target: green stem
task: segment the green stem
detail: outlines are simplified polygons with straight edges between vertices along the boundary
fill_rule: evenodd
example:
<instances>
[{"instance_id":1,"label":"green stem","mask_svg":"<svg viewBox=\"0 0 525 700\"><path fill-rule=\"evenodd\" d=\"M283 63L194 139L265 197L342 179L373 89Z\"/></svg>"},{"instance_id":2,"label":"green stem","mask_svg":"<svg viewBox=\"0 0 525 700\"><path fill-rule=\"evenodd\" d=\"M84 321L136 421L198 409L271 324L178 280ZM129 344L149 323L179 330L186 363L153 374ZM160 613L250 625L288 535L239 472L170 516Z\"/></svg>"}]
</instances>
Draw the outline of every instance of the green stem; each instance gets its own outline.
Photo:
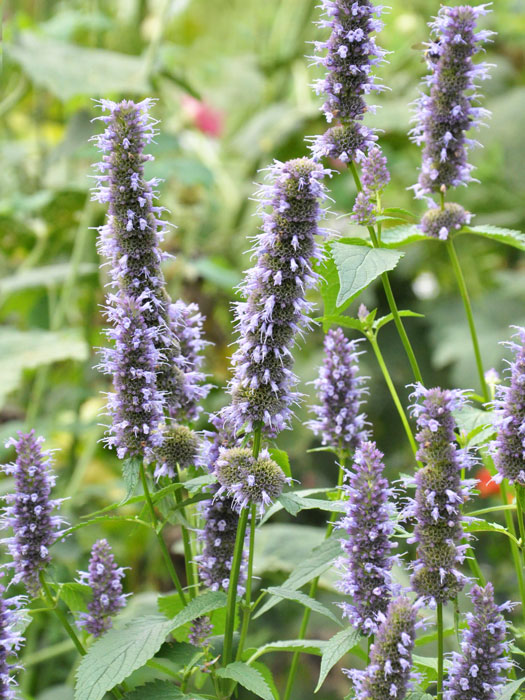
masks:
<instances>
[{"instance_id":1,"label":"green stem","mask_svg":"<svg viewBox=\"0 0 525 700\"><path fill-rule=\"evenodd\" d=\"M252 582L255 538L256 526L256 519L257 515L256 504L252 504L250 518L250 537L249 552L248 567L244 607L244 611L243 620L238 648L236 656L236 660L240 660L242 655L247 635L252 609L251 604Z\"/></svg>"},{"instance_id":2,"label":"green stem","mask_svg":"<svg viewBox=\"0 0 525 700\"><path fill-rule=\"evenodd\" d=\"M444 649L444 640L443 611L443 607L442 603L437 603L437 624L438 646L438 655L437 660L438 664L437 689L437 700L442 700L443 694L443 671Z\"/></svg>"},{"instance_id":3,"label":"green stem","mask_svg":"<svg viewBox=\"0 0 525 700\"><path fill-rule=\"evenodd\" d=\"M521 542L521 546L522 558L523 556L523 547L525 547L525 535L524 516L522 503L523 491L521 486L518 483L515 488L516 492L516 504L518 525L520 536Z\"/></svg>"},{"instance_id":4,"label":"green stem","mask_svg":"<svg viewBox=\"0 0 525 700\"><path fill-rule=\"evenodd\" d=\"M159 545L169 574L181 601L184 607L187 603L178 575L172 561L171 557L161 533L158 529L158 521L151 497L143 464L140 465L140 476L153 527Z\"/></svg>"},{"instance_id":5,"label":"green stem","mask_svg":"<svg viewBox=\"0 0 525 700\"><path fill-rule=\"evenodd\" d=\"M382 354L378 345L377 338L371 334L367 336L369 340L393 400L396 407L412 450L415 455L417 451L417 445L411 430L410 425L402 404L385 362Z\"/></svg>"},{"instance_id":6,"label":"green stem","mask_svg":"<svg viewBox=\"0 0 525 700\"><path fill-rule=\"evenodd\" d=\"M384 272L381 276L381 279L391 313L392 313L395 325L408 358L414 377L417 382L423 383L422 376L413 349L401 319L389 280L388 273ZM354 179L358 192L362 190L360 178L354 163L350 161L349 167ZM377 248L381 247L379 239L373 226L367 227L374 247Z\"/></svg>"},{"instance_id":7,"label":"green stem","mask_svg":"<svg viewBox=\"0 0 525 700\"><path fill-rule=\"evenodd\" d=\"M198 581L194 578L193 557L193 551L189 533L187 528L183 525L181 525L181 529L183 544L185 563L185 569L189 596L191 600L196 597L197 593L196 585ZM175 492L175 500L180 509L180 513L184 519L187 519L187 515L184 507L180 505L183 503L182 489L177 489Z\"/></svg>"},{"instance_id":8,"label":"green stem","mask_svg":"<svg viewBox=\"0 0 525 700\"><path fill-rule=\"evenodd\" d=\"M490 401L490 393L485 379L479 343L474 321L471 303L462 270L460 264L452 239L448 239L446 243L448 252L456 278L458 286L465 310L469 327L480 382L483 396L486 402Z\"/></svg>"},{"instance_id":9,"label":"green stem","mask_svg":"<svg viewBox=\"0 0 525 700\"><path fill-rule=\"evenodd\" d=\"M295 680L299 664L300 652L294 652L291 663L283 700L289 700ZM343 483L346 459L345 455L340 450L339 459L339 469L337 486L338 490L338 498L341 498L341 488ZM305 608L303 614L301 624L297 638L301 640L305 638L310 617L311 611L309 608ZM325 540L329 538L333 531L337 515L337 511L333 511L330 516L325 536ZM308 594L311 599L315 598L317 591L320 577L317 577L311 582Z\"/></svg>"},{"instance_id":10,"label":"green stem","mask_svg":"<svg viewBox=\"0 0 525 700\"><path fill-rule=\"evenodd\" d=\"M525 583L523 573L522 561L518 547L515 541L515 539L509 538L512 557L516 572L520 594L522 609L523 620L525 621ZM516 539L516 532L513 518L512 511L505 509L504 514L507 529ZM503 480L500 485L500 491L504 505L508 505L508 495L505 480Z\"/></svg>"},{"instance_id":11,"label":"green stem","mask_svg":"<svg viewBox=\"0 0 525 700\"><path fill-rule=\"evenodd\" d=\"M53 611L57 617L81 656L84 656L87 652L68 620L65 614L59 606L57 600L56 602L44 577L43 571L42 573L41 571L39 577L45 601Z\"/></svg>"}]
</instances>

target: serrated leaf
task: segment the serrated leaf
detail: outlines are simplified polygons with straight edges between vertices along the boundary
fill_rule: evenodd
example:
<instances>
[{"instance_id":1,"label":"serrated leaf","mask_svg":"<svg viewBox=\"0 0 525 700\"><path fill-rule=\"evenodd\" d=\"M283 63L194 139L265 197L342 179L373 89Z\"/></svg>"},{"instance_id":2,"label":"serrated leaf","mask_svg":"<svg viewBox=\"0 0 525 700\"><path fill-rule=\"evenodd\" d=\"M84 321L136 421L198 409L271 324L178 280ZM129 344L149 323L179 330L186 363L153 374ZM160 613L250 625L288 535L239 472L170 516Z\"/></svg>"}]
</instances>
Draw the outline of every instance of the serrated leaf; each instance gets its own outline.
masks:
<instances>
[{"instance_id":1,"label":"serrated leaf","mask_svg":"<svg viewBox=\"0 0 525 700\"><path fill-rule=\"evenodd\" d=\"M289 458L287 452L276 448L270 448L269 452L272 458L281 468L287 477L292 477L292 476Z\"/></svg>"},{"instance_id":2,"label":"serrated leaf","mask_svg":"<svg viewBox=\"0 0 525 700\"><path fill-rule=\"evenodd\" d=\"M381 239L381 244L388 248L395 248L399 246L423 240L428 240L427 236L421 232L420 228L416 225L410 224L407 224L386 229L382 232Z\"/></svg>"},{"instance_id":3,"label":"serrated leaf","mask_svg":"<svg viewBox=\"0 0 525 700\"><path fill-rule=\"evenodd\" d=\"M139 480L140 474L140 469L143 461L141 457L135 456L123 460L122 467L123 478L126 488L126 494L120 505L122 505L132 497Z\"/></svg>"},{"instance_id":4,"label":"serrated leaf","mask_svg":"<svg viewBox=\"0 0 525 700\"><path fill-rule=\"evenodd\" d=\"M512 700L513 696L518 691L525 681L525 677L520 679L513 681L507 684L497 696L495 700Z\"/></svg>"},{"instance_id":5,"label":"serrated leaf","mask_svg":"<svg viewBox=\"0 0 525 700\"><path fill-rule=\"evenodd\" d=\"M339 307L351 301L362 291L384 272L394 269L404 253L400 251L367 247L360 245L352 245L339 242L331 243L333 258L339 274L340 287L336 302Z\"/></svg>"},{"instance_id":6,"label":"serrated leaf","mask_svg":"<svg viewBox=\"0 0 525 700\"><path fill-rule=\"evenodd\" d=\"M463 526L464 531L469 533L474 532L493 532L505 535L518 544L518 540L502 525L498 523L491 523L484 520L473 520L473 521L464 523Z\"/></svg>"},{"instance_id":7,"label":"serrated leaf","mask_svg":"<svg viewBox=\"0 0 525 700\"><path fill-rule=\"evenodd\" d=\"M298 651L305 653L316 655L321 655L327 642L323 640L282 640L268 643L260 647L256 651L252 653L248 663L251 663L252 659L258 658L264 654L276 651L282 652L283 651L294 653Z\"/></svg>"},{"instance_id":8,"label":"serrated leaf","mask_svg":"<svg viewBox=\"0 0 525 700\"><path fill-rule=\"evenodd\" d=\"M327 315L329 316L324 316L319 320L323 323L323 327L325 331L333 325L337 325L348 328L354 329L362 332L364 327L362 322L358 319L353 318L349 316L339 315Z\"/></svg>"},{"instance_id":9,"label":"serrated leaf","mask_svg":"<svg viewBox=\"0 0 525 700\"><path fill-rule=\"evenodd\" d=\"M383 210L385 214L402 216L406 218L416 220L418 219L417 215L410 211L406 209L398 207L390 207Z\"/></svg>"},{"instance_id":10,"label":"serrated leaf","mask_svg":"<svg viewBox=\"0 0 525 700\"><path fill-rule=\"evenodd\" d=\"M324 682L329 672L338 661L355 646L359 643L360 635L356 630L350 627L339 632L327 642L322 655L320 673L318 682L314 692L318 691Z\"/></svg>"},{"instance_id":11,"label":"serrated leaf","mask_svg":"<svg viewBox=\"0 0 525 700\"><path fill-rule=\"evenodd\" d=\"M283 494L277 499L289 513L295 517L301 510L316 509L331 512L345 512L345 506L341 501L337 502L319 499L305 498L293 492Z\"/></svg>"},{"instance_id":12,"label":"serrated leaf","mask_svg":"<svg viewBox=\"0 0 525 700\"><path fill-rule=\"evenodd\" d=\"M291 590L284 587L268 587L267 591L271 596L276 596L285 600L289 600L297 602L305 607L326 617L333 621L337 626L342 626L341 621L336 617L334 613L321 603L307 595L299 591Z\"/></svg>"},{"instance_id":13,"label":"serrated leaf","mask_svg":"<svg viewBox=\"0 0 525 700\"><path fill-rule=\"evenodd\" d=\"M271 691L273 696L274 700L280 700L279 692L278 691L273 677L272 672L265 664L261 662L256 661L252 662L251 666L260 672Z\"/></svg>"},{"instance_id":14,"label":"serrated leaf","mask_svg":"<svg viewBox=\"0 0 525 700\"><path fill-rule=\"evenodd\" d=\"M207 700L202 696L194 693L188 694L184 693L178 687L174 685L173 681L163 680L158 680L139 686L124 696L124 700Z\"/></svg>"},{"instance_id":15,"label":"serrated leaf","mask_svg":"<svg viewBox=\"0 0 525 700\"><path fill-rule=\"evenodd\" d=\"M91 599L93 595L91 587L85 584L74 582L70 582L59 585L59 598L64 601L64 602L72 612L78 612L76 611L87 612L87 602Z\"/></svg>"},{"instance_id":16,"label":"serrated leaf","mask_svg":"<svg viewBox=\"0 0 525 700\"><path fill-rule=\"evenodd\" d=\"M517 248L521 250L525 250L525 233L517 230L509 229L496 226L486 225L470 227L472 226L463 227L456 235L465 234L474 234L490 238L504 244Z\"/></svg>"},{"instance_id":17,"label":"serrated leaf","mask_svg":"<svg viewBox=\"0 0 525 700\"><path fill-rule=\"evenodd\" d=\"M340 534L336 533L314 548L309 556L304 559L292 572L283 584L283 588L290 590L296 590L300 588L305 584L324 573L332 564L335 558L340 555L341 548L340 539ZM254 619L260 616L276 605L278 601L274 599L270 599L264 603L253 617Z\"/></svg>"},{"instance_id":18,"label":"serrated leaf","mask_svg":"<svg viewBox=\"0 0 525 700\"><path fill-rule=\"evenodd\" d=\"M232 680L238 683L248 690L264 700L274 700L274 696L272 691L260 671L239 661L230 664L224 668L218 669L216 674L218 677Z\"/></svg>"},{"instance_id":19,"label":"serrated leaf","mask_svg":"<svg viewBox=\"0 0 525 700\"><path fill-rule=\"evenodd\" d=\"M171 619L172 631L199 617L213 611L226 605L227 599L226 593L219 591L208 591L192 600ZM162 597L158 602L159 609L161 606ZM173 595L168 597L173 599Z\"/></svg>"},{"instance_id":20,"label":"serrated leaf","mask_svg":"<svg viewBox=\"0 0 525 700\"><path fill-rule=\"evenodd\" d=\"M191 668L204 653L202 650L186 642L176 642L174 643L164 644L157 656L170 661L173 665L176 672L180 671L187 668Z\"/></svg>"},{"instance_id":21,"label":"serrated leaf","mask_svg":"<svg viewBox=\"0 0 525 700\"><path fill-rule=\"evenodd\" d=\"M492 412L484 411L473 406L466 405L460 410L454 411L453 414L459 429L465 433L467 444L474 445L483 444L494 432L494 415Z\"/></svg>"}]
</instances>

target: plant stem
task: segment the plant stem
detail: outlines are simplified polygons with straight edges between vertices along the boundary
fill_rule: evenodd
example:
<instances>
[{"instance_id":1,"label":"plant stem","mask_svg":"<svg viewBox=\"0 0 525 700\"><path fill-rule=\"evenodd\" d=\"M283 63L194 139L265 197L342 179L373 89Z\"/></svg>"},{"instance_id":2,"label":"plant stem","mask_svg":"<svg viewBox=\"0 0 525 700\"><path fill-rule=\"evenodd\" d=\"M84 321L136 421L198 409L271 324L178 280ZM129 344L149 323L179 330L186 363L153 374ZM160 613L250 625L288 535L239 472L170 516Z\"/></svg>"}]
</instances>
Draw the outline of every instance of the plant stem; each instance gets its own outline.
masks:
<instances>
[{"instance_id":1,"label":"plant stem","mask_svg":"<svg viewBox=\"0 0 525 700\"><path fill-rule=\"evenodd\" d=\"M54 598L44 577L43 572L40 572L39 578L44 596L46 602L56 615L65 630L81 656L84 656L87 652L74 630L67 619L66 615L58 605L58 603Z\"/></svg>"},{"instance_id":2,"label":"plant stem","mask_svg":"<svg viewBox=\"0 0 525 700\"><path fill-rule=\"evenodd\" d=\"M256 519L257 515L256 504L252 504L250 518L250 535L249 552L248 567L244 607L244 611L243 620L238 648L236 656L236 660L240 660L242 655L246 639L252 610L251 605L252 579L253 571L254 549L256 525Z\"/></svg>"},{"instance_id":3,"label":"plant stem","mask_svg":"<svg viewBox=\"0 0 525 700\"><path fill-rule=\"evenodd\" d=\"M183 544L185 563L185 567L188 591L190 599L194 599L197 593L196 587L197 581L194 577L193 560L193 552L189 533L187 528L181 523L181 529ZM176 489L174 494L176 502L180 509L180 513L184 519L187 519L187 515L184 507L180 505L183 503L182 489Z\"/></svg>"},{"instance_id":4,"label":"plant stem","mask_svg":"<svg viewBox=\"0 0 525 700\"><path fill-rule=\"evenodd\" d=\"M298 668L300 652L294 652L290 668L283 700L289 700L293 687ZM337 486L338 490L338 500L341 496L341 488L343 484L346 458L342 451L340 451L339 458L339 469ZM305 638L310 617L311 611L309 608L305 608L303 614L302 620L297 639L302 640ZM333 511L330 516L325 536L325 540L329 538L333 531L337 512ZM311 598L315 598L317 591L320 578L319 576L311 581L308 596Z\"/></svg>"},{"instance_id":5,"label":"plant stem","mask_svg":"<svg viewBox=\"0 0 525 700\"><path fill-rule=\"evenodd\" d=\"M415 455L417 451L417 445L415 440L406 414L404 409L381 352L378 344L377 339L374 335L370 334L367 337L371 345L393 400L396 407L412 450Z\"/></svg>"},{"instance_id":6,"label":"plant stem","mask_svg":"<svg viewBox=\"0 0 525 700\"><path fill-rule=\"evenodd\" d=\"M515 540L509 538L513 561L516 571L522 607L522 614L525 622L525 583L523 573L523 569L522 560ZM507 530L516 538L516 532L512 512L506 508L504 512ZM500 491L504 505L508 505L508 495L505 480L503 480L500 485Z\"/></svg>"},{"instance_id":7,"label":"plant stem","mask_svg":"<svg viewBox=\"0 0 525 700\"><path fill-rule=\"evenodd\" d=\"M437 603L437 615L438 655L437 660L438 664L437 689L437 700L442 700L443 694L443 669L444 647L443 607L442 603Z\"/></svg>"},{"instance_id":8,"label":"plant stem","mask_svg":"<svg viewBox=\"0 0 525 700\"><path fill-rule=\"evenodd\" d=\"M157 540L160 546L163 557L169 574L176 589L183 606L186 606L187 602L179 579L161 532L158 529L158 521L151 497L143 464L140 465L140 476L153 527Z\"/></svg>"},{"instance_id":9,"label":"plant stem","mask_svg":"<svg viewBox=\"0 0 525 700\"><path fill-rule=\"evenodd\" d=\"M456 278L458 286L465 310L469 327L477 368L483 396L486 402L490 401L490 393L485 379L479 343L475 326L471 304L463 273L460 264L452 239L449 238L446 243L448 252Z\"/></svg>"},{"instance_id":10,"label":"plant stem","mask_svg":"<svg viewBox=\"0 0 525 700\"><path fill-rule=\"evenodd\" d=\"M397 305L394 297L387 272L381 273L381 279L387 299L397 330L406 353L416 382L424 383L422 377L414 352L398 311ZM354 163L350 161L349 167L354 179L358 192L362 190L360 178ZM377 248L381 247L380 241L373 226L367 227L374 247Z\"/></svg>"}]
</instances>

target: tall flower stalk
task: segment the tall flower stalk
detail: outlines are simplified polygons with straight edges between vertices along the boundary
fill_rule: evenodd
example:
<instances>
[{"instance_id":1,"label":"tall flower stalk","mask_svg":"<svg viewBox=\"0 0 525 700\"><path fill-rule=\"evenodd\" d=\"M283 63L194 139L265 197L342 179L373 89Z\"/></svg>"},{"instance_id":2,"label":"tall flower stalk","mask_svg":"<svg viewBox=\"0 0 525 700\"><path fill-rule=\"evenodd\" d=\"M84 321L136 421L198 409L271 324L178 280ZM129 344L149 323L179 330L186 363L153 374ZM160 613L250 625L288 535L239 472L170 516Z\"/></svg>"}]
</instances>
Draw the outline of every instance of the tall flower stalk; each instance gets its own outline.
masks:
<instances>
[{"instance_id":1,"label":"tall flower stalk","mask_svg":"<svg viewBox=\"0 0 525 700\"><path fill-rule=\"evenodd\" d=\"M5 588L0 584L0 699L5 700L14 700L19 696L16 689L17 683L14 674L22 668L16 663L17 655L25 640L18 630L22 627L21 608L25 601L22 596L7 598Z\"/></svg>"}]
</instances>

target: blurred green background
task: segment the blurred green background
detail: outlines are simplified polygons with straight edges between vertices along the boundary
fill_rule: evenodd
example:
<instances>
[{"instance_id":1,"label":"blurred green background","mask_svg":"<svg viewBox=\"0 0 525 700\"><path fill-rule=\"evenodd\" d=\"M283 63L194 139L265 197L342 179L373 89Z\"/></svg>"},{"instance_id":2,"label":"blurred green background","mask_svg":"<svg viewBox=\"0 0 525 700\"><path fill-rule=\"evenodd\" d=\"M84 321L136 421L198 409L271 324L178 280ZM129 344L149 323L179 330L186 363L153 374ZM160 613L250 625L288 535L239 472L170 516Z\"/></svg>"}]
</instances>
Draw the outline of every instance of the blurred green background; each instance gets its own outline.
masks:
<instances>
[{"instance_id":1,"label":"blurred green background","mask_svg":"<svg viewBox=\"0 0 525 700\"><path fill-rule=\"evenodd\" d=\"M159 193L174 228L164 245L175 257L164 267L171 296L197 302L207 318L207 370L216 385L205 404L208 412L223 405L232 336L230 304L249 258L245 252L258 225L251 199L260 170L276 158L282 160L306 154L304 137L324 130L318 99L308 85L317 75L305 54L311 53L309 42L323 34L313 23L320 16L314 0L70 0L62 2L18 0L3 4L3 62L0 110L0 229L0 436L3 440L24 425L36 427L58 451L56 459L67 517L74 520L123 496L118 460L98 443L102 433L98 417L107 383L96 371L96 347L103 343L100 308L106 276L96 252L96 228L104 219L103 207L89 200L91 166L99 157L89 138L100 129L94 98L158 98L153 114L161 122L148 175L163 178ZM498 33L485 58L494 65L492 79L481 86L494 117L478 137L483 145L472 157L480 183L458 191L454 198L477 215L475 221L524 230L525 5L522 0L498 0L485 24ZM391 277L399 307L425 313L425 318L405 322L427 383L478 389L468 332L446 253L438 243L412 245ZM413 202L407 187L415 182L420 153L408 140L410 108L425 68L419 48L428 37L426 23L441 4L433 0L393 0L379 42L392 54L379 72L389 91L382 96L380 109L366 123L382 130L381 141L393 175L384 206L400 206L421 213L424 205ZM522 253L489 240L461 236L457 245L472 296L486 368L502 369L509 324L525 324L525 279ZM391 475L413 468L397 415L370 352L363 359L363 372L371 377L368 413ZM156 550L146 548L143 533L108 524L105 529L122 564L129 565L128 589L145 591L135 605L155 606L147 592L168 587ZM279 446L290 453L293 474L305 487L331 485L337 472L329 454L305 452L318 444L302 424L308 412L301 408L293 431L279 437ZM43 700L70 700L66 667L60 656L41 664L37 653L24 676L23 689ZM288 540L288 552L277 552L277 544L293 530L269 531L261 542L260 571L266 570L264 581L277 580L298 552L296 539ZM62 581L86 564L86 552L101 531L89 527L57 549L55 575ZM254 624L256 642L295 636L300 607L282 605ZM412 375L392 324L379 337L392 375L405 401ZM333 175L330 228L349 235L348 219L337 215L350 211L355 193L351 178L345 173ZM317 329L297 351L297 371L307 395L321 357L322 332ZM480 549L482 561L505 595L508 562L491 538ZM41 620L32 625L28 641L29 655L62 639L61 631ZM306 697L316 675L318 662L305 657L295 696ZM322 698L342 698L349 690L343 675L333 672L322 690ZM382 288L376 285L361 296L368 307L386 309ZM326 639L336 631L314 616L310 636ZM303 525L322 526L326 517L309 513L298 520ZM287 659L271 659L279 686ZM178 547L178 529L172 528L173 547Z\"/></svg>"}]
</instances>

